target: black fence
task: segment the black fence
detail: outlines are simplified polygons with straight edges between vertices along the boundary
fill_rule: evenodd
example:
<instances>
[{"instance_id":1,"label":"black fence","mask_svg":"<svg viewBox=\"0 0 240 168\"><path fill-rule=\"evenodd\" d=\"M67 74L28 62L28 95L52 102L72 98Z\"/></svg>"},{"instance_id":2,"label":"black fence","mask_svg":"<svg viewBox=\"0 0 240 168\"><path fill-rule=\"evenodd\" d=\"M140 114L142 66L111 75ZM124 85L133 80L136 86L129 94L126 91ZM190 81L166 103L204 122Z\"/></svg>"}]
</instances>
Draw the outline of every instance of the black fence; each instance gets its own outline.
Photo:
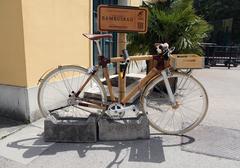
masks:
<instances>
[{"instance_id":1,"label":"black fence","mask_svg":"<svg viewBox=\"0 0 240 168\"><path fill-rule=\"evenodd\" d=\"M240 46L215 46L217 45L210 46L206 46L206 45L204 46L205 52L205 65L208 66L221 66L219 65L225 66L229 68L232 66L237 67L240 63Z\"/></svg>"}]
</instances>

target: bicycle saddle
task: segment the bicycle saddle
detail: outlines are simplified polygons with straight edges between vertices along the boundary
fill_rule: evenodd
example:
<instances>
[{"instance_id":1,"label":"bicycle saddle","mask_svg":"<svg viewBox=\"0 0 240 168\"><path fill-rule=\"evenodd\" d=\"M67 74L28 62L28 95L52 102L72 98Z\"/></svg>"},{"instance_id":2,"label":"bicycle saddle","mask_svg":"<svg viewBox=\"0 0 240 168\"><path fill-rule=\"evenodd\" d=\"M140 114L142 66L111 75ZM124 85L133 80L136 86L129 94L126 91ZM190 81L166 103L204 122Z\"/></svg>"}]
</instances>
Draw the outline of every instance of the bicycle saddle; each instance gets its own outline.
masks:
<instances>
[{"instance_id":1,"label":"bicycle saddle","mask_svg":"<svg viewBox=\"0 0 240 168\"><path fill-rule=\"evenodd\" d=\"M85 33L82 35L91 40L97 40L103 38L112 38L113 37L112 34L87 34Z\"/></svg>"}]
</instances>

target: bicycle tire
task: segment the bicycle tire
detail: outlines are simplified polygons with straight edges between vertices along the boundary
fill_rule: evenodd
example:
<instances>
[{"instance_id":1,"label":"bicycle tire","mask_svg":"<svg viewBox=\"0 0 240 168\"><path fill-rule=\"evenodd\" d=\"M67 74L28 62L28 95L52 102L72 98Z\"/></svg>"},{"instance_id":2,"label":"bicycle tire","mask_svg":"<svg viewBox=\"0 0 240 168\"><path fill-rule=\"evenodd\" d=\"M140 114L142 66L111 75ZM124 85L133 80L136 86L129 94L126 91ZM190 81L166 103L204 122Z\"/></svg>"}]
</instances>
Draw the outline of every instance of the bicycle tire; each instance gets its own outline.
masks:
<instances>
[{"instance_id":1,"label":"bicycle tire","mask_svg":"<svg viewBox=\"0 0 240 168\"><path fill-rule=\"evenodd\" d=\"M169 99L164 83L163 77L160 75L157 77L147 85L141 97L141 102L143 111L147 116L152 127L161 132L168 134L177 134L181 135L191 130L197 126L203 120L206 115L208 107L208 97L205 89L199 81L189 74L177 72L173 72L168 79L170 81L174 79L178 80L170 83L175 97L179 106L177 108L172 106ZM186 97L192 94L196 94L196 100L191 98L188 102L184 102L183 97L188 98ZM196 113L199 108L201 109L195 118L190 120L190 115L194 112ZM176 130L176 118L181 120ZM168 118L166 120L166 115L171 115L172 119ZM172 120L172 126L168 125L170 120ZM186 81L184 85L179 82L183 82L183 80L187 80ZM196 102L201 98L202 96L202 101ZM193 107L189 107L189 102ZM150 100L150 96L152 95L152 100ZM188 112L186 116L186 112L188 108ZM190 83L193 82L194 86ZM156 88L160 86L162 88ZM153 117L154 114L157 117ZM190 88L187 92L185 91ZM200 90L197 92L198 88ZM172 86L175 85L175 88Z\"/></svg>"},{"instance_id":2,"label":"bicycle tire","mask_svg":"<svg viewBox=\"0 0 240 168\"><path fill-rule=\"evenodd\" d=\"M90 75L85 68L79 66L73 65L67 65L63 66L56 68L47 74L41 81L38 91L38 104L40 111L44 117L46 117L54 113L58 110L59 111L63 109L68 113L71 109L77 111L76 109L81 107L77 106L70 106L68 102L69 100L69 96L72 92L76 92L82 85L89 75ZM88 83L86 87L94 87L96 92L98 91L100 95L98 99L104 104L107 100L106 92L101 82L97 76L95 74ZM85 91L80 94L86 95L87 91L83 90ZM96 111L102 113L104 110ZM49 100L49 103L46 101ZM68 111L65 110L68 108ZM88 88L88 90L92 88ZM54 111L52 110L57 109ZM86 107L85 110L86 112ZM89 112L92 110L88 111Z\"/></svg>"}]
</instances>

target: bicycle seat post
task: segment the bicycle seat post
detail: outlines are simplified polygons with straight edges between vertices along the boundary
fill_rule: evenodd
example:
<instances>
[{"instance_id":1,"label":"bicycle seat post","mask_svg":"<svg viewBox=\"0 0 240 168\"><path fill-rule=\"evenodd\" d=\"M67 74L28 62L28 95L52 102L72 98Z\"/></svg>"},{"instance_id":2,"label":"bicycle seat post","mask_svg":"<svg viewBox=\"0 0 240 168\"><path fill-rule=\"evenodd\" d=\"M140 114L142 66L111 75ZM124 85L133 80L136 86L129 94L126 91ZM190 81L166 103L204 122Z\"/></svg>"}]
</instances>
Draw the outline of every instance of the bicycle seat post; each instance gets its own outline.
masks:
<instances>
[{"instance_id":1,"label":"bicycle seat post","mask_svg":"<svg viewBox=\"0 0 240 168\"><path fill-rule=\"evenodd\" d=\"M98 51L99 56L102 56L102 51L100 45L99 40L94 40L95 44L96 43Z\"/></svg>"},{"instance_id":2,"label":"bicycle seat post","mask_svg":"<svg viewBox=\"0 0 240 168\"><path fill-rule=\"evenodd\" d=\"M107 65L109 62L109 60L104 57L100 46L100 42L99 39L95 39L94 42L95 42L97 46L98 52L99 56L98 54L99 60L99 64L103 69L103 76L105 77L109 91L110 95L111 101L115 102L116 101L115 98L112 88L112 85L109 77L109 73L108 70Z\"/></svg>"}]
</instances>

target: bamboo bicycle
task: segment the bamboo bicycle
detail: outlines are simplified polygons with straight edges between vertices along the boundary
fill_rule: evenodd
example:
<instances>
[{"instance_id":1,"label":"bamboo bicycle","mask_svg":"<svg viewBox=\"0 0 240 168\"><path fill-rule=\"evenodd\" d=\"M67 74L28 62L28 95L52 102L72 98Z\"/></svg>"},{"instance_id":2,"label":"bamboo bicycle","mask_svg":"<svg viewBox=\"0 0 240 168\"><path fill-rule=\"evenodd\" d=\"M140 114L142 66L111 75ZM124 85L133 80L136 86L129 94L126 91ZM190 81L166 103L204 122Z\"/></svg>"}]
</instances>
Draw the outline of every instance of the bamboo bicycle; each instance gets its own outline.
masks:
<instances>
[{"instance_id":1,"label":"bamboo bicycle","mask_svg":"<svg viewBox=\"0 0 240 168\"><path fill-rule=\"evenodd\" d=\"M126 51L124 57L119 57L111 58L111 60L106 59L102 54L99 40L102 38L112 38L112 34L82 34L87 38L95 42L98 50L99 65L86 69L82 67L73 65L60 66L49 73L42 79L40 80L41 82L38 93L38 102L40 110L44 116L46 116L57 113L60 111L73 112L78 109L101 116L106 115L110 118L114 119L123 117L127 110L138 111L137 107L133 104L128 103L131 97L140 92L141 92L140 101L141 109L147 116L152 127L159 131L170 134L183 134L197 126L202 121L206 114L208 107L208 98L205 90L199 81L198 81L189 73L183 73L175 71L168 67L161 71L160 68L163 64L163 60L161 55L151 56L128 56ZM125 75L126 69L129 61L138 60L152 60L156 60L157 64L150 71L136 86L134 86L130 92L120 100L116 100L113 91L111 81L109 78L109 74L107 64L111 62L112 63L120 62L124 65L123 78ZM96 75L96 73L99 69L101 66L107 85L107 89L105 89L101 81ZM162 53L161 44L156 44L157 49ZM167 48L164 53L171 54L172 50ZM110 96L110 101L107 101L107 95L106 91L108 91Z\"/></svg>"}]
</instances>

